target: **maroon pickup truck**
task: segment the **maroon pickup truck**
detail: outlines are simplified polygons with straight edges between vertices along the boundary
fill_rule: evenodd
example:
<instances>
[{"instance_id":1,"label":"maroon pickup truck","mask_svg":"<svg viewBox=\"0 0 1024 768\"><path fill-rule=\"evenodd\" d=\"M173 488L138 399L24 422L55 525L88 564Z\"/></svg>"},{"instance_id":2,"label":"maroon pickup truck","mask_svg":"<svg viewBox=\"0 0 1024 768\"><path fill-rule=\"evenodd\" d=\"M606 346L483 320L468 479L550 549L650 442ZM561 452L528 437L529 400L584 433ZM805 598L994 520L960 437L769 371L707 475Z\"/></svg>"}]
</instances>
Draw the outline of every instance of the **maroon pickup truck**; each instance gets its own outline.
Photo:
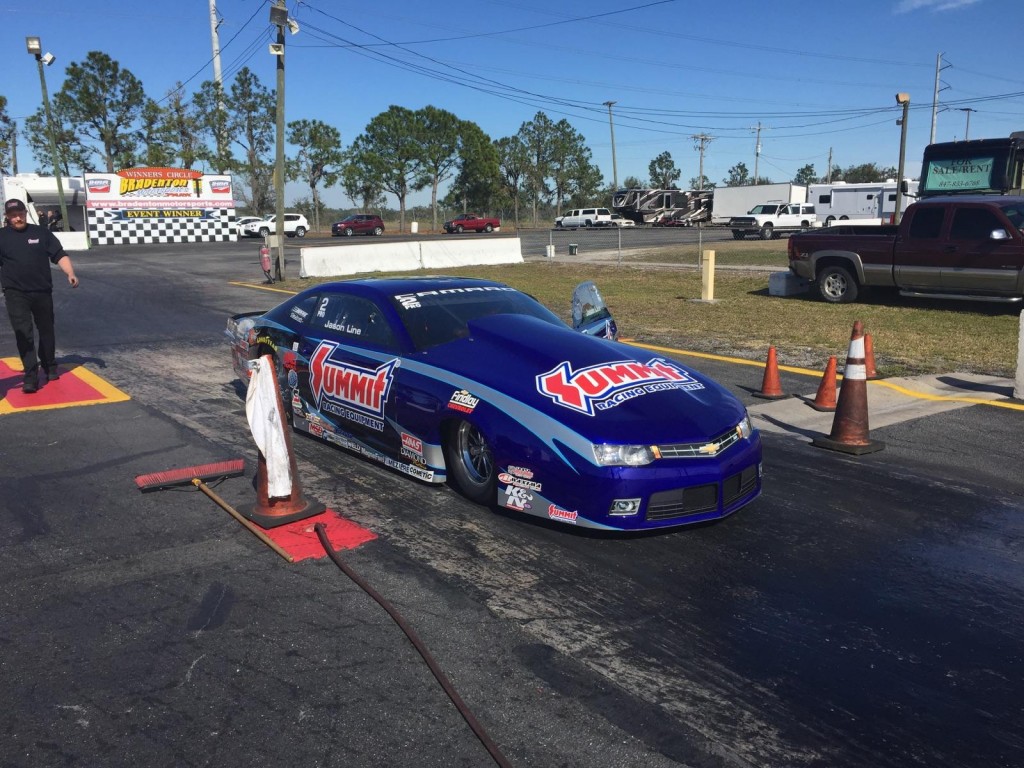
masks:
<instances>
[{"instance_id":1,"label":"maroon pickup truck","mask_svg":"<svg viewBox=\"0 0 1024 768\"><path fill-rule=\"evenodd\" d=\"M792 235L788 242L789 270L812 283L824 301L835 303L855 302L862 289L873 286L896 288L904 295L1015 302L1024 298L1024 197L983 195L931 198L910 205L898 226L835 226Z\"/></svg>"},{"instance_id":2,"label":"maroon pickup truck","mask_svg":"<svg viewBox=\"0 0 1024 768\"><path fill-rule=\"evenodd\" d=\"M447 233L462 233L463 231L486 232L491 232L495 230L500 230L500 218L494 218L480 217L473 214L460 214L453 219L445 222L443 226Z\"/></svg>"}]
</instances>

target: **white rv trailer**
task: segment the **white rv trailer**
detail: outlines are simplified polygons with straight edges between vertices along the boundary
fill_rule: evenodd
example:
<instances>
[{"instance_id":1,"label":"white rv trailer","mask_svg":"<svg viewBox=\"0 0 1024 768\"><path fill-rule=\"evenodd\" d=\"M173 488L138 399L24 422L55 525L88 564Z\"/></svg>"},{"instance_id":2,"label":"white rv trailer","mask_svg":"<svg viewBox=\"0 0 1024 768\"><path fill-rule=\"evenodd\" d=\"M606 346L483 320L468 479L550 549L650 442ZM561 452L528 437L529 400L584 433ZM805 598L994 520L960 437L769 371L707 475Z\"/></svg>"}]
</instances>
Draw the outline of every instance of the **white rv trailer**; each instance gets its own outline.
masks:
<instances>
[{"instance_id":1,"label":"white rv trailer","mask_svg":"<svg viewBox=\"0 0 1024 768\"><path fill-rule=\"evenodd\" d=\"M772 202L786 204L807 202L807 186L788 183L782 183L727 187L714 187L710 223L725 225L734 217L747 215L756 205Z\"/></svg>"},{"instance_id":2,"label":"white rv trailer","mask_svg":"<svg viewBox=\"0 0 1024 768\"><path fill-rule=\"evenodd\" d=\"M897 182L890 180L883 182L850 183L838 182L809 185L807 202L814 204L819 221L826 225L838 220L872 220L878 223L889 223L895 213ZM918 181L907 181L908 191L904 193L901 205L904 213L907 206L917 198Z\"/></svg>"}]
</instances>

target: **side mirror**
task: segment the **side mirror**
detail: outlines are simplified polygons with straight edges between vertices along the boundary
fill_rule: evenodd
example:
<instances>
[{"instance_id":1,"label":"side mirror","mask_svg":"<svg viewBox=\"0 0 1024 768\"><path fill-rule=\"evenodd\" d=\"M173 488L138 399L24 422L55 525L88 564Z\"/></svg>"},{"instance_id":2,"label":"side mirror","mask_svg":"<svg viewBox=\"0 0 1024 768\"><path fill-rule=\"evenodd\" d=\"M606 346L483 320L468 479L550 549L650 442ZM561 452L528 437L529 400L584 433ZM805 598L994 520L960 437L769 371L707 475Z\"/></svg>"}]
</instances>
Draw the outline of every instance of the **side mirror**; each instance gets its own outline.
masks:
<instances>
[{"instance_id":1,"label":"side mirror","mask_svg":"<svg viewBox=\"0 0 1024 768\"><path fill-rule=\"evenodd\" d=\"M1001 228L991 230L989 237L990 240L1005 240L1010 239L1010 237L1006 230Z\"/></svg>"}]
</instances>

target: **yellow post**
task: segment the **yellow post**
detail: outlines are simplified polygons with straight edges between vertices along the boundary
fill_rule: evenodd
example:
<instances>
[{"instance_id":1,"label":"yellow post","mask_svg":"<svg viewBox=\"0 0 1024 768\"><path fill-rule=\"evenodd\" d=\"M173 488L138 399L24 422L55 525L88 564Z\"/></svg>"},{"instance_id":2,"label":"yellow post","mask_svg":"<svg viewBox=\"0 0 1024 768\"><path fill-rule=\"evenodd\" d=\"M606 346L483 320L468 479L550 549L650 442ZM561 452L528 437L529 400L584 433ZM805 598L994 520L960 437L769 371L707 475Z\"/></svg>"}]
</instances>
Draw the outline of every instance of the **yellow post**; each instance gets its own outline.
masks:
<instances>
[{"instance_id":1,"label":"yellow post","mask_svg":"<svg viewBox=\"0 0 1024 768\"><path fill-rule=\"evenodd\" d=\"M704 250L702 261L702 301L714 301L714 282L715 254L715 250Z\"/></svg>"}]
</instances>

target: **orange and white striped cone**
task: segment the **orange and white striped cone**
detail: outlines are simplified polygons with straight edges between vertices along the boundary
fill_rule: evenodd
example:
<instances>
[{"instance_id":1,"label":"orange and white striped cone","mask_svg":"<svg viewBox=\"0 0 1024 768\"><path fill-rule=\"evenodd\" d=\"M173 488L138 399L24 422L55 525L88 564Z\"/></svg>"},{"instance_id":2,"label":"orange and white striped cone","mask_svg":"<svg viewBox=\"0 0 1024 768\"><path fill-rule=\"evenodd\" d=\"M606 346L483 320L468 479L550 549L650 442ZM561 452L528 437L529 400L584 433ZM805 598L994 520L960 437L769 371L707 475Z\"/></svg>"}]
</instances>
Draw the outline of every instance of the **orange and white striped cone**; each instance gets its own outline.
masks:
<instances>
[{"instance_id":1,"label":"orange and white striped cone","mask_svg":"<svg viewBox=\"0 0 1024 768\"><path fill-rule=\"evenodd\" d=\"M818 411L827 412L833 412L837 409L836 356L831 355L818 388L814 401L807 404Z\"/></svg>"},{"instance_id":2,"label":"orange and white striped cone","mask_svg":"<svg viewBox=\"0 0 1024 768\"><path fill-rule=\"evenodd\" d=\"M782 390L778 371L776 347L772 346L769 349L762 382L761 390L752 393L754 397L773 400L789 397Z\"/></svg>"},{"instance_id":3,"label":"orange and white striped cone","mask_svg":"<svg viewBox=\"0 0 1024 768\"><path fill-rule=\"evenodd\" d=\"M869 439L867 392L863 326L859 320L854 322L845 369L830 436L814 438L811 445L854 455L861 455L881 450L885 447L883 442Z\"/></svg>"}]
</instances>

